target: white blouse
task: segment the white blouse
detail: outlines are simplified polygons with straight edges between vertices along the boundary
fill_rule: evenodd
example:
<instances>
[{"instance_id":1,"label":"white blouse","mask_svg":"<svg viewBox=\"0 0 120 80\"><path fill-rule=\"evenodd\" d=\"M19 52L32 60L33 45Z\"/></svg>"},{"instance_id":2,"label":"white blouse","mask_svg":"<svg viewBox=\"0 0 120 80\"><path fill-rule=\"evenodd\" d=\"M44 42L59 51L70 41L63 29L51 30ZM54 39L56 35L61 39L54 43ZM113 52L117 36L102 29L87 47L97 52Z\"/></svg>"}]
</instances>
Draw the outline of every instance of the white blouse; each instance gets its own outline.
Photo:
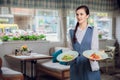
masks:
<instances>
[{"instance_id":1,"label":"white blouse","mask_svg":"<svg viewBox=\"0 0 120 80\"><path fill-rule=\"evenodd\" d=\"M94 50L98 50L99 48L98 34L98 30L97 27L94 27L92 39L91 49ZM84 36L87 29L89 27L86 27L86 29L82 30L78 27L77 32L76 30L76 35L77 41L81 44L82 41ZM71 38L70 37L70 33L69 36L69 42L68 47L72 49L73 49L72 46Z\"/></svg>"}]
</instances>

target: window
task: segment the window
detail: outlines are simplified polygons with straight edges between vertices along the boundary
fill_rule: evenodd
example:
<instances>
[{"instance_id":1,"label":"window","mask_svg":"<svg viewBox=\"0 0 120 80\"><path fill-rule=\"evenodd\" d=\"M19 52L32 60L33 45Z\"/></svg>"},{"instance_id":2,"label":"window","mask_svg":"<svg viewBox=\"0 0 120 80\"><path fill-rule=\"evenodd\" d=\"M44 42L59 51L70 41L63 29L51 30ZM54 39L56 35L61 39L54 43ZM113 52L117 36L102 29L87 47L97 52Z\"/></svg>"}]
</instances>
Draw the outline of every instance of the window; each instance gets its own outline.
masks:
<instances>
[{"instance_id":1,"label":"window","mask_svg":"<svg viewBox=\"0 0 120 80\"><path fill-rule=\"evenodd\" d=\"M11 24L15 24L14 23L18 25L19 29L21 29L29 32L32 31L30 32L35 32L39 34L43 34L46 35L46 40L51 41L60 41L59 33L60 31L59 32L60 28L60 19L58 15L59 15L59 11L57 10L51 10L43 9L23 8L11 8L11 15L13 15L13 17L9 19L13 21L12 23L8 22ZM6 10L4 11L3 9L3 12L6 12ZM9 17L8 15L7 18ZM6 24L8 24L7 22Z\"/></svg>"},{"instance_id":2,"label":"window","mask_svg":"<svg viewBox=\"0 0 120 80\"><path fill-rule=\"evenodd\" d=\"M96 26L98 28L99 36L100 39L112 39L112 17L111 19L108 15L108 13L104 13L100 12L102 13L95 12L93 13L91 13L89 21L90 24Z\"/></svg>"},{"instance_id":3,"label":"window","mask_svg":"<svg viewBox=\"0 0 120 80\"><path fill-rule=\"evenodd\" d=\"M88 21L90 25L98 27L98 29L99 35L98 35L100 39L112 39L112 18L108 16L108 13L98 12L91 12L90 16ZM74 13L71 11L70 10L67 16L67 28L69 31L69 28L74 28L76 24L76 20L75 13Z\"/></svg>"},{"instance_id":4,"label":"window","mask_svg":"<svg viewBox=\"0 0 120 80\"><path fill-rule=\"evenodd\" d=\"M47 35L46 39L52 41L59 41L59 33L58 33L60 29L59 30L60 26L59 24L60 24L58 13L58 11L56 10L46 10L40 9L42 10L38 9L37 11L36 9L36 14L35 19L36 23L35 21L36 28L35 28L37 32L39 32Z\"/></svg>"},{"instance_id":5,"label":"window","mask_svg":"<svg viewBox=\"0 0 120 80\"><path fill-rule=\"evenodd\" d=\"M75 13L73 11L69 11L67 15L67 27L68 31L70 28L74 28L76 24L77 21L76 20Z\"/></svg>"}]
</instances>

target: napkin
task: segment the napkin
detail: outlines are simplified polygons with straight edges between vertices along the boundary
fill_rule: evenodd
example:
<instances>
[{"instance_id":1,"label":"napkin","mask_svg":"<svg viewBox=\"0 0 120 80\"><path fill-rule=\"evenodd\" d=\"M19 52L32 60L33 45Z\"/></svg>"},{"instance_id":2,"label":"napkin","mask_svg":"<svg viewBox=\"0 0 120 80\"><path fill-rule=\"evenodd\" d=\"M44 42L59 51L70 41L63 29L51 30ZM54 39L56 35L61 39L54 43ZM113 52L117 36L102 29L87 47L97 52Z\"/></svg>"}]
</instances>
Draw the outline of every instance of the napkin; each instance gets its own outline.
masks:
<instances>
[{"instance_id":1,"label":"napkin","mask_svg":"<svg viewBox=\"0 0 120 80\"><path fill-rule=\"evenodd\" d=\"M92 61L93 60L89 60L90 62L91 70L94 71L98 71L100 69L99 64L96 60Z\"/></svg>"}]
</instances>

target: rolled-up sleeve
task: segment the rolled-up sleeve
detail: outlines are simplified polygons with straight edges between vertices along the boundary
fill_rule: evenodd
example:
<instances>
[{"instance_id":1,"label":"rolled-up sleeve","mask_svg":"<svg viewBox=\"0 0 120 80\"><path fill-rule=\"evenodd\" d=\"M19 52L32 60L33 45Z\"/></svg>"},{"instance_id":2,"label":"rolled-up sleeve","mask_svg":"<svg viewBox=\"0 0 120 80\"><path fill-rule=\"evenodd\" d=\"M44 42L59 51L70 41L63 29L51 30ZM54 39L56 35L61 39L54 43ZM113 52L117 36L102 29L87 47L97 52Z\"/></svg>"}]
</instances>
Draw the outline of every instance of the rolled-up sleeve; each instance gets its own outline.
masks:
<instances>
[{"instance_id":1,"label":"rolled-up sleeve","mask_svg":"<svg viewBox=\"0 0 120 80\"><path fill-rule=\"evenodd\" d=\"M97 27L94 27L94 29L92 39L91 49L94 50L99 50L99 42L98 35L98 31Z\"/></svg>"},{"instance_id":2,"label":"rolled-up sleeve","mask_svg":"<svg viewBox=\"0 0 120 80\"><path fill-rule=\"evenodd\" d=\"M72 51L73 50L72 43L70 35L70 32L68 35L68 49L69 47Z\"/></svg>"}]
</instances>

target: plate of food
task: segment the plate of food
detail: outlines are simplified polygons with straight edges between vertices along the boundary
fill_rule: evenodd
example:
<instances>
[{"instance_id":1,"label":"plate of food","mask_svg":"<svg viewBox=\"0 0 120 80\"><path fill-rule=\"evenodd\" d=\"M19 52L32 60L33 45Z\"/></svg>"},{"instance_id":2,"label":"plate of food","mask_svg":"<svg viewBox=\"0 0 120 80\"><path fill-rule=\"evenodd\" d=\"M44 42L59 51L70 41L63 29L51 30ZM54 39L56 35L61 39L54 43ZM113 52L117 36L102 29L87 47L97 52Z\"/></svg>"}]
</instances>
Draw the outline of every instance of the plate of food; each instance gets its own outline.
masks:
<instances>
[{"instance_id":1,"label":"plate of food","mask_svg":"<svg viewBox=\"0 0 120 80\"><path fill-rule=\"evenodd\" d=\"M78 52L74 51L66 51L68 52L64 52L57 56L57 60L63 62L69 62L73 60L78 56Z\"/></svg>"},{"instance_id":2,"label":"plate of food","mask_svg":"<svg viewBox=\"0 0 120 80\"><path fill-rule=\"evenodd\" d=\"M83 52L83 56L84 56L89 59L94 60L103 60L108 58L108 56L105 52L94 50L87 50Z\"/></svg>"}]
</instances>

